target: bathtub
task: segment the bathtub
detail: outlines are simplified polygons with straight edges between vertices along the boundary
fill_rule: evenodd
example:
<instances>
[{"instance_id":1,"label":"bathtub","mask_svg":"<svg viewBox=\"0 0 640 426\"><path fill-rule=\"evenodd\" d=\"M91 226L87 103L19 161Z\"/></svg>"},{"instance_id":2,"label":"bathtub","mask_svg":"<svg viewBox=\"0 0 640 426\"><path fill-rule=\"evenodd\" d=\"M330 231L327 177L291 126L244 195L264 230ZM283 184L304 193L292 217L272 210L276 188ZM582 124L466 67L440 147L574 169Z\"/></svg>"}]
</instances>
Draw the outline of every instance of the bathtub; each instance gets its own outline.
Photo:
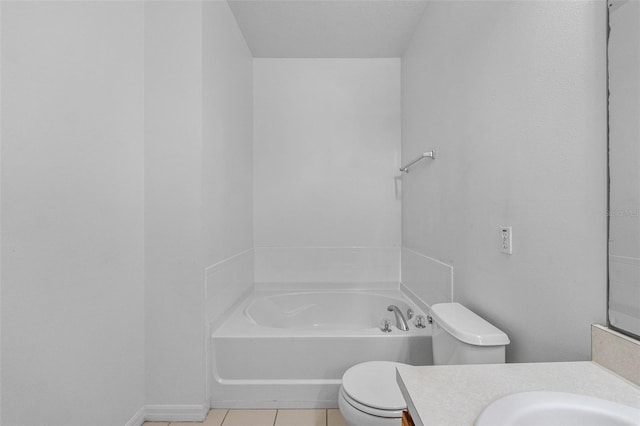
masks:
<instances>
[{"instance_id":1,"label":"bathtub","mask_svg":"<svg viewBox=\"0 0 640 426\"><path fill-rule=\"evenodd\" d=\"M430 327L420 329L415 327L413 319L409 321L409 331L400 331L395 326L394 314L386 309L389 304L396 304L404 313L410 307L416 315L424 315L423 311L402 292L398 284L359 286L340 285L308 286L301 292L300 287L260 286L236 307L212 334L211 341L211 406L222 408L335 408L342 375L351 365L372 360L386 360L418 365L432 364ZM380 331L380 323L384 318L392 320L392 332L387 333Z\"/></svg>"}]
</instances>

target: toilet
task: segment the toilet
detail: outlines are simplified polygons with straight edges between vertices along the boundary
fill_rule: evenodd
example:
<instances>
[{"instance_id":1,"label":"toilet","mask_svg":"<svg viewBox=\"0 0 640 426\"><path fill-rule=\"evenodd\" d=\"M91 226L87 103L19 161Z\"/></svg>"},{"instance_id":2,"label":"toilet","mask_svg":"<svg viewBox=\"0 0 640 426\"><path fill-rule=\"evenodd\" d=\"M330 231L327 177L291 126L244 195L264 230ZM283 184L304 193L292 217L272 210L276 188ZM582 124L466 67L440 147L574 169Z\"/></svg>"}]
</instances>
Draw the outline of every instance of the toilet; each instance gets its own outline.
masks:
<instances>
[{"instance_id":1,"label":"toilet","mask_svg":"<svg viewBox=\"0 0 640 426\"><path fill-rule=\"evenodd\" d=\"M505 347L510 341L506 334L459 303L442 303L433 305L430 310L430 317L432 321L432 346L434 365L473 364L493 364L505 362ZM402 411L406 409L406 404L396 381L396 367L407 364L385 361L372 361L358 364L348 369L343 376L338 398L338 402L341 413L350 426L401 426Z\"/></svg>"}]
</instances>

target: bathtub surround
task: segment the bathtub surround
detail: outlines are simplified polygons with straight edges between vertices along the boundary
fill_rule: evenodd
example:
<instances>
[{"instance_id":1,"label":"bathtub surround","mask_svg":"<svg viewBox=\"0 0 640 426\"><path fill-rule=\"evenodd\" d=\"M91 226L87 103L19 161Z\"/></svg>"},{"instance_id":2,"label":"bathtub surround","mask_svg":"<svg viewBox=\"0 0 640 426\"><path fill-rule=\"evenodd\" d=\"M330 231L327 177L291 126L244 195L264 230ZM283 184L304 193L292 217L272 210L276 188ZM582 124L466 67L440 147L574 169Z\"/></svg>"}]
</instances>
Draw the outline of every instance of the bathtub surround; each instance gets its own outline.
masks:
<instances>
[{"instance_id":1,"label":"bathtub surround","mask_svg":"<svg viewBox=\"0 0 640 426\"><path fill-rule=\"evenodd\" d=\"M430 2L414 37L402 59L403 161L427 149L437 149L437 160L413 168L403 179L402 238L404 248L452 266L455 276L454 300L462 303L513 337L506 353L508 362L583 360L590 359L590 324L606 321L606 75L606 3L599 1L565 2ZM513 256L499 253L499 226L513 226ZM411 258L403 255L403 279L413 276Z\"/></svg>"},{"instance_id":2,"label":"bathtub surround","mask_svg":"<svg viewBox=\"0 0 640 426\"><path fill-rule=\"evenodd\" d=\"M294 283L298 284L319 283L348 283L399 282L400 248L396 247L260 247L255 249L255 284L272 283Z\"/></svg>"},{"instance_id":3,"label":"bathtub surround","mask_svg":"<svg viewBox=\"0 0 640 426\"><path fill-rule=\"evenodd\" d=\"M222 319L226 316L236 303L244 299L254 289L254 253L253 249L248 249L236 255L215 264L205 269L206 293L206 304L207 323L213 330L217 327Z\"/></svg>"},{"instance_id":4,"label":"bathtub surround","mask_svg":"<svg viewBox=\"0 0 640 426\"><path fill-rule=\"evenodd\" d=\"M437 260L424 255L407 248L403 246L402 251L402 284L423 303L430 305L438 303L452 302L454 298L453 289L454 278L453 267Z\"/></svg>"}]
</instances>

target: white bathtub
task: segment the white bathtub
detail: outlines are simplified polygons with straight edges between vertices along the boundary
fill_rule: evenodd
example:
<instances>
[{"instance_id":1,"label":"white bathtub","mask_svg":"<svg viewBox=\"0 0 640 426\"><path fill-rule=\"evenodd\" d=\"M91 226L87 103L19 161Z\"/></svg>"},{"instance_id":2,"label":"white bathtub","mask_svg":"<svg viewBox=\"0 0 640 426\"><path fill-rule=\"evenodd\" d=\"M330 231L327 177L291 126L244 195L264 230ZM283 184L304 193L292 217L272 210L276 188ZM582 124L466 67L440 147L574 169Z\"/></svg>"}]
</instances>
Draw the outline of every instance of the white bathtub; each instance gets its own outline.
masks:
<instances>
[{"instance_id":1,"label":"white bathtub","mask_svg":"<svg viewBox=\"0 0 640 426\"><path fill-rule=\"evenodd\" d=\"M212 407L229 408L335 408L342 375L347 368L361 362L373 360L391 360L416 365L432 364L430 327L419 329L414 326L413 320L409 321L410 330L405 332L397 330L393 313L387 311L387 305L396 304L404 313L409 307L418 315L425 315L396 285L378 285L357 289L352 286L328 287L316 286L304 290L267 290L264 286L247 297L212 334ZM378 326L383 318L391 319L393 325L391 334L382 332Z\"/></svg>"}]
</instances>

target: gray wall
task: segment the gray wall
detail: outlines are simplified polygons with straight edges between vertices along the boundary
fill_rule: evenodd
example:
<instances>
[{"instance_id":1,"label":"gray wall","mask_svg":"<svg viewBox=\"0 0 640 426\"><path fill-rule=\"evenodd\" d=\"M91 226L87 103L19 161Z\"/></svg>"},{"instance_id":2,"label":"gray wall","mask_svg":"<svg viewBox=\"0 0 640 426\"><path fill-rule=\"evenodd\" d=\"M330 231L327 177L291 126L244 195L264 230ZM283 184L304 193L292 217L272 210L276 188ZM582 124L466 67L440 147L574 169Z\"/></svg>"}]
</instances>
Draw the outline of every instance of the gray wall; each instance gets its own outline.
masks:
<instances>
[{"instance_id":1,"label":"gray wall","mask_svg":"<svg viewBox=\"0 0 640 426\"><path fill-rule=\"evenodd\" d=\"M255 282L327 282L398 281L399 271L400 233L400 204L394 181L400 152L400 60L396 58L374 59L311 59L254 59L255 190L254 198Z\"/></svg>"},{"instance_id":2,"label":"gray wall","mask_svg":"<svg viewBox=\"0 0 640 426\"><path fill-rule=\"evenodd\" d=\"M144 233L144 82L144 8L140 2L2 2L2 322L2 425L108 425L125 424L143 406L144 380Z\"/></svg>"},{"instance_id":3,"label":"gray wall","mask_svg":"<svg viewBox=\"0 0 640 426\"><path fill-rule=\"evenodd\" d=\"M202 4L198 2L145 2L145 265L145 337L146 405L202 405L205 401L205 338L203 261L202 206Z\"/></svg>"},{"instance_id":4,"label":"gray wall","mask_svg":"<svg viewBox=\"0 0 640 426\"><path fill-rule=\"evenodd\" d=\"M2 71L2 257L1 320L2 354L2 425L120 425L139 422L146 404L147 414L196 420L208 409L206 381L206 301L217 316L238 298L238 291L227 287L239 284L246 290L252 282L252 59L226 2L1 2ZM205 267L248 250L246 279L239 283L220 277L206 300Z\"/></svg>"},{"instance_id":5,"label":"gray wall","mask_svg":"<svg viewBox=\"0 0 640 426\"><path fill-rule=\"evenodd\" d=\"M590 324L605 322L606 290L606 4L602 2L482 2L431 2L402 62L403 132L403 160L435 147L439 158L415 168L403 180L403 247L438 263L444 285L450 276L446 264L453 269L453 300L461 302L508 333L512 341L507 352L509 362L590 360ZM403 277L411 277L411 286L416 293L427 294L428 278L421 280L403 256ZM499 253L499 226L513 226L513 256ZM446 287L437 293L446 296Z\"/></svg>"}]
</instances>

